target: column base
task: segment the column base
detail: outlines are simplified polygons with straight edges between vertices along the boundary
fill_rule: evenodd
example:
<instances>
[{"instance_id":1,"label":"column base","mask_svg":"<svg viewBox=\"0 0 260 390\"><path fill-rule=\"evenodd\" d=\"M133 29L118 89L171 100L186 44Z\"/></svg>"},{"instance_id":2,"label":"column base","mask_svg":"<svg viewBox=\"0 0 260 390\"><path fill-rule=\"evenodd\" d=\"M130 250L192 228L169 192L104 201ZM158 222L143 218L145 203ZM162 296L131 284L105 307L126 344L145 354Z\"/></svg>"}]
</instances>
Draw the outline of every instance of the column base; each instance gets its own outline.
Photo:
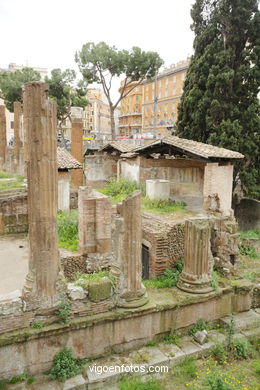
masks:
<instances>
[{"instance_id":1,"label":"column base","mask_svg":"<svg viewBox=\"0 0 260 390\"><path fill-rule=\"evenodd\" d=\"M135 308L143 306L148 302L149 298L145 289L143 289L136 292L127 292L118 297L117 304L118 307L131 308Z\"/></svg>"},{"instance_id":2,"label":"column base","mask_svg":"<svg viewBox=\"0 0 260 390\"><path fill-rule=\"evenodd\" d=\"M177 287L181 290L189 293L198 294L206 294L210 293L214 290L211 284L211 281L207 281L203 282L204 281L199 282L199 281L194 282L190 281L180 278L177 284Z\"/></svg>"}]
</instances>

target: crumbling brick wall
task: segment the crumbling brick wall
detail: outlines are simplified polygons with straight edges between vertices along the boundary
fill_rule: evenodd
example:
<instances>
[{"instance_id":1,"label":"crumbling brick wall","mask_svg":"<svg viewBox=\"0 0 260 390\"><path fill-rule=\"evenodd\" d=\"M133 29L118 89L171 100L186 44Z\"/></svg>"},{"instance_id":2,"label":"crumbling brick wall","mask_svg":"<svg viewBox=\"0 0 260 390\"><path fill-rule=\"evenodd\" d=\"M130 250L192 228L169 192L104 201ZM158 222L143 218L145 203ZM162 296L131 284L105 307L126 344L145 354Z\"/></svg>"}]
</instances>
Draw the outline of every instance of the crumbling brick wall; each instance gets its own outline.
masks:
<instances>
[{"instance_id":1,"label":"crumbling brick wall","mask_svg":"<svg viewBox=\"0 0 260 390\"><path fill-rule=\"evenodd\" d=\"M27 191L23 190L9 190L0 192L0 234L13 233L20 233L28 231L28 222L27 199Z\"/></svg>"},{"instance_id":2,"label":"crumbling brick wall","mask_svg":"<svg viewBox=\"0 0 260 390\"><path fill-rule=\"evenodd\" d=\"M142 229L143 237L143 244L149 244L149 269L150 278L160 275L164 272L166 268L171 268L184 254L184 222L179 223L164 222L152 215L144 214L143 217Z\"/></svg>"}]
</instances>

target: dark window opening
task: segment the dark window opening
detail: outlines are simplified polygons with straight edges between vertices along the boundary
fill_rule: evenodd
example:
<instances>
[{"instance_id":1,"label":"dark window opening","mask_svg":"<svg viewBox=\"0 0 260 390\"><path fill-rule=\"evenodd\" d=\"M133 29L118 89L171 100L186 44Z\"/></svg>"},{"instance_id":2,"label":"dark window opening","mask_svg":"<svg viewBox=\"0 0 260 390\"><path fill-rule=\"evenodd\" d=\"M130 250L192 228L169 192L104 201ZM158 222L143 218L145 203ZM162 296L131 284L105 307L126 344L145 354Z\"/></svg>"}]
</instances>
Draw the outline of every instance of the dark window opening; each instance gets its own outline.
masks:
<instances>
[{"instance_id":1,"label":"dark window opening","mask_svg":"<svg viewBox=\"0 0 260 390\"><path fill-rule=\"evenodd\" d=\"M230 255L230 263L233 265L235 265L235 255Z\"/></svg>"},{"instance_id":2,"label":"dark window opening","mask_svg":"<svg viewBox=\"0 0 260 390\"><path fill-rule=\"evenodd\" d=\"M149 249L146 245L142 244L142 279L145 280L149 279Z\"/></svg>"}]
</instances>

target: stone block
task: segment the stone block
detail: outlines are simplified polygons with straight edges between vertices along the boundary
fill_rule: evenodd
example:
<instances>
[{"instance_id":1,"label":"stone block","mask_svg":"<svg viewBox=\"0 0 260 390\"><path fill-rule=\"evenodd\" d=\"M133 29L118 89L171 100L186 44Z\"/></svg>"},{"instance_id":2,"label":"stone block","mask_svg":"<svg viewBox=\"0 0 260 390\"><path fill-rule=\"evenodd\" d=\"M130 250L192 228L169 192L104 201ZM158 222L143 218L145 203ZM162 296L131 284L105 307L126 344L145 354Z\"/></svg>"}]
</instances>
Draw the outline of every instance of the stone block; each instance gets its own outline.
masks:
<instances>
[{"instance_id":1,"label":"stone block","mask_svg":"<svg viewBox=\"0 0 260 390\"><path fill-rule=\"evenodd\" d=\"M86 382L82 375L78 375L68 379L63 385L63 390L85 390L86 388Z\"/></svg>"},{"instance_id":2,"label":"stone block","mask_svg":"<svg viewBox=\"0 0 260 390\"><path fill-rule=\"evenodd\" d=\"M73 300L80 300L86 298L86 292L81 286L77 286L73 283L68 283L67 287L68 289L68 293L69 297Z\"/></svg>"},{"instance_id":3,"label":"stone block","mask_svg":"<svg viewBox=\"0 0 260 390\"><path fill-rule=\"evenodd\" d=\"M244 330L246 329L255 328L260 326L260 314L259 314L252 310L249 310L249 311L237 314L234 317L235 325L235 329L238 331ZM229 316L230 317L225 317L220 319L220 324L225 327L227 327L230 325L231 317Z\"/></svg>"},{"instance_id":4,"label":"stone block","mask_svg":"<svg viewBox=\"0 0 260 390\"><path fill-rule=\"evenodd\" d=\"M196 344L189 339L188 337L184 337L181 341L181 345L180 346L185 355L197 357L200 355L201 355L202 349L198 344Z\"/></svg>"},{"instance_id":5,"label":"stone block","mask_svg":"<svg viewBox=\"0 0 260 390\"><path fill-rule=\"evenodd\" d=\"M110 297L112 292L112 287L111 282L108 278L107 279L106 277L97 282L92 281L89 283L88 290L89 299L92 301L97 301L106 299Z\"/></svg>"},{"instance_id":6,"label":"stone block","mask_svg":"<svg viewBox=\"0 0 260 390\"><path fill-rule=\"evenodd\" d=\"M170 365L176 365L180 363L180 361L184 359L185 355L185 353L177 346L173 344L163 344L159 346L159 349L166 355L170 362Z\"/></svg>"},{"instance_id":7,"label":"stone block","mask_svg":"<svg viewBox=\"0 0 260 390\"><path fill-rule=\"evenodd\" d=\"M194 336L194 340L200 344L200 345L205 344L206 341L208 336L208 332L205 330L201 330L203 331L197 331Z\"/></svg>"}]
</instances>

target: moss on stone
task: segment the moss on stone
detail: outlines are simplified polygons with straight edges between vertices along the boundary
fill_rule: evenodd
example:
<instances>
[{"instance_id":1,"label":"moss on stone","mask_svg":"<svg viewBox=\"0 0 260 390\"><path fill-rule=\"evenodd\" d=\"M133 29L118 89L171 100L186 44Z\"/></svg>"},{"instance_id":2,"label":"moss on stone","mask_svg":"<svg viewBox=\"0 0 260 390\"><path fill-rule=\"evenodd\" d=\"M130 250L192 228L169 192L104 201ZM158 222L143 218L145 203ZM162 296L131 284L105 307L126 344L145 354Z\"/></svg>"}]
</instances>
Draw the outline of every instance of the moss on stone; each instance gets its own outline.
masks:
<instances>
[{"instance_id":1,"label":"moss on stone","mask_svg":"<svg viewBox=\"0 0 260 390\"><path fill-rule=\"evenodd\" d=\"M90 281L88 287L88 295L90 300L95 302L109 298L111 295L112 285L111 281L107 278L103 278L98 281L94 282L95 281Z\"/></svg>"}]
</instances>

